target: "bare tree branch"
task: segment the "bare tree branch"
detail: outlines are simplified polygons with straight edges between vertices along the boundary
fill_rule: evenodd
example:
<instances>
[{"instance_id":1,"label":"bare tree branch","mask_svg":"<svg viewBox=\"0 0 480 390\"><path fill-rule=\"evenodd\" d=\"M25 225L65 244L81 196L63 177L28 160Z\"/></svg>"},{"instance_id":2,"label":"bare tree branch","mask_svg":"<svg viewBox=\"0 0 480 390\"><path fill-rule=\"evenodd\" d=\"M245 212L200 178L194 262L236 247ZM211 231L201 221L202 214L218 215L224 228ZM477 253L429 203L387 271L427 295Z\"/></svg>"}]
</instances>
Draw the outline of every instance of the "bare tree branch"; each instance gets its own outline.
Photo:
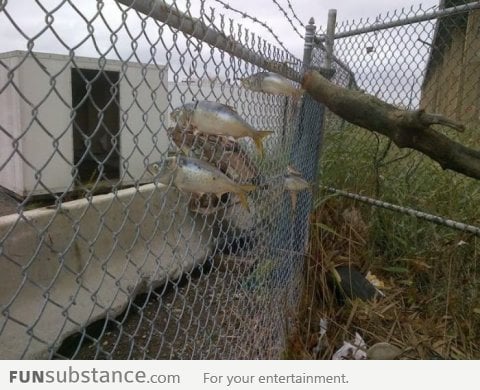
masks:
<instances>
[{"instance_id":1,"label":"bare tree branch","mask_svg":"<svg viewBox=\"0 0 480 390\"><path fill-rule=\"evenodd\" d=\"M302 86L314 99L326 105L331 111L350 122L364 128L388 136L399 148L410 148L421 152L440 164L443 169L449 169L480 180L480 151L469 148L449 138L429 126L439 124L463 131L464 125L439 115L427 113L422 110L411 111L399 109L392 105L386 103L375 97L358 91L346 89L335 85L315 71L306 71L302 81Z\"/></svg>"}]
</instances>

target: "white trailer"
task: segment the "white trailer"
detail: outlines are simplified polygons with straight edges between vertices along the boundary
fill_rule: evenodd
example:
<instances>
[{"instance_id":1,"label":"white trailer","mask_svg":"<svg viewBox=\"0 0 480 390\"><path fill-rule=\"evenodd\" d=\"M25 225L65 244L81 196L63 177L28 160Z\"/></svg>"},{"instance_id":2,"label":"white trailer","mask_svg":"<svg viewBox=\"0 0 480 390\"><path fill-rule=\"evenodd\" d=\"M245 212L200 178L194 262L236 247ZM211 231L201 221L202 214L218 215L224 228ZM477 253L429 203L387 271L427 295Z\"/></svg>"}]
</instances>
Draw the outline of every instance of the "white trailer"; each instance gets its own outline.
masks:
<instances>
[{"instance_id":1,"label":"white trailer","mask_svg":"<svg viewBox=\"0 0 480 390\"><path fill-rule=\"evenodd\" d=\"M0 186L20 197L68 192L98 179L110 186L122 186L149 181L144 169L147 163L158 159L168 148L168 138L165 130L168 113L167 91L168 83L166 66L81 57L19 51L0 54Z\"/></svg>"}]
</instances>

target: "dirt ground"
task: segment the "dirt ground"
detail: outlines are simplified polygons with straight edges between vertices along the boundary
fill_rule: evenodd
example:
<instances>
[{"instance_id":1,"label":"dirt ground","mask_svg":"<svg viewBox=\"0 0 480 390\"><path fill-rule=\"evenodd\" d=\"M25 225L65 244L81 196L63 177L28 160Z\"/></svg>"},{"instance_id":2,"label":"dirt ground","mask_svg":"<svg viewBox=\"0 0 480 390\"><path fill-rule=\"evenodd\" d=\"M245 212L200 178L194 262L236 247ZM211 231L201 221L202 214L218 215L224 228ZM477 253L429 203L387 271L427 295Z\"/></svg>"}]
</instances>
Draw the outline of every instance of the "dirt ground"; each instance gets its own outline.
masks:
<instances>
[{"instance_id":1,"label":"dirt ground","mask_svg":"<svg viewBox=\"0 0 480 390\"><path fill-rule=\"evenodd\" d=\"M262 259L256 258L248 247L233 255L221 254L208 259L203 265L178 280L173 280L149 293L135 297L121 315L100 320L66 339L51 357L55 359L264 359L277 359L281 357L286 344L287 318L290 314L287 309L286 298L292 290L278 285L277 277L269 277L263 266ZM16 213L17 201L4 193L0 192L0 216ZM249 245L247 241L239 245Z\"/></svg>"},{"instance_id":2,"label":"dirt ground","mask_svg":"<svg viewBox=\"0 0 480 390\"><path fill-rule=\"evenodd\" d=\"M0 190L0 216L8 215L16 212L17 202L17 201L8 195Z\"/></svg>"},{"instance_id":3,"label":"dirt ground","mask_svg":"<svg viewBox=\"0 0 480 390\"><path fill-rule=\"evenodd\" d=\"M92 325L82 333L69 337L56 353L55 358L94 359L278 359L283 352L285 336L285 311L278 308L286 305L280 301L285 294L280 294L265 285L248 286L241 282L248 279L255 267L251 259L235 257L223 257L212 263L208 263L178 281L172 282L147 294L137 297L123 314L114 319L100 321Z\"/></svg>"}]
</instances>

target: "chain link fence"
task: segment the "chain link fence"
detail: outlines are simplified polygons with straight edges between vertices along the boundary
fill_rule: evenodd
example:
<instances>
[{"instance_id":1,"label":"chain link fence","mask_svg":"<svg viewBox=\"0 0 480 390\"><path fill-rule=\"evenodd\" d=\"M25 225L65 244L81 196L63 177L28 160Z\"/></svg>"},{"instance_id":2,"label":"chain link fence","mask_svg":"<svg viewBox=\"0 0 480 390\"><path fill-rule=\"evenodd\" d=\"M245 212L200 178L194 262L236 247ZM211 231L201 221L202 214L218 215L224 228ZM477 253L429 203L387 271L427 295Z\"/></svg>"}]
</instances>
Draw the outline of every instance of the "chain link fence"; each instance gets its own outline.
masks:
<instances>
[{"instance_id":1,"label":"chain link fence","mask_svg":"<svg viewBox=\"0 0 480 390\"><path fill-rule=\"evenodd\" d=\"M398 317L403 319L388 332L388 337L396 343L416 349L419 344L425 349L415 356L453 358L478 358L479 320L476 310L480 285L479 250L480 221L478 181L451 171L445 171L435 162L412 149L400 149L387 138L350 124L328 111L326 115L321 164L321 183L326 195L341 198L345 213L339 217L345 219L355 211L356 223L350 221L349 230L354 242L348 245L362 248L362 256L348 259L354 267L379 273L387 285L395 286L398 295L394 303L403 307ZM336 24L336 30L329 35L326 29L316 35L313 64L336 84L363 91L400 108L438 113L465 124L467 129L462 133L436 125L438 131L475 150L479 150L480 110L480 2L446 0L431 8L417 6L392 12L369 20L347 21ZM368 334L377 324L372 320L361 334ZM333 43L334 50L328 67L328 45ZM346 259L339 255L333 259L341 264ZM420 321L405 320L412 315Z\"/></svg>"},{"instance_id":2,"label":"chain link fence","mask_svg":"<svg viewBox=\"0 0 480 390\"><path fill-rule=\"evenodd\" d=\"M479 2L445 1L437 8L424 9L420 6L377 16L375 20L343 22L337 28L335 35L335 55L344 62L334 62L334 82L343 86L351 86L403 109L422 109L441 114L464 123L468 129L463 133L458 133L454 130L438 127L446 135L472 148L478 148L479 144L476 134L480 124L479 102L480 98L480 81L478 75L479 58L478 54ZM329 114L326 130L325 150L323 162L324 185L413 209L460 222L459 228L479 234L480 215L475 205L477 200L477 181L449 171L443 171L438 165L415 151L399 149L387 139L366 131L349 126L339 118ZM321 67L325 61L325 50L320 46L315 55L315 62ZM323 35L319 35L316 41L322 41ZM473 225L468 229L463 224Z\"/></svg>"},{"instance_id":3,"label":"chain link fence","mask_svg":"<svg viewBox=\"0 0 480 390\"><path fill-rule=\"evenodd\" d=\"M0 1L0 25L5 38L0 56L0 215L1 307L0 336L1 358L196 359L281 358L288 332L302 293L302 277L313 194L308 191L292 193L286 189L285 178L297 170L309 183L321 179L321 188L350 200L369 221L372 257L425 265L448 258L445 269L438 267L431 278L430 290L421 287L426 301L441 300L449 316L455 306L475 309L478 299L478 186L474 180L445 170L415 151L399 149L385 138L356 127L326 111L306 95L299 98L252 91L240 81L261 71L275 72L297 83L305 66L315 68L341 86L363 90L399 107L439 112L468 125L464 134L439 129L450 137L477 149L480 114L479 43L480 3L445 1L433 8L418 7L377 17L375 21L343 22L326 34L316 32L313 20L305 27L305 52L303 61L294 57L270 28L280 49L205 6L205 2L173 2L132 0L75 2L38 0L32 3L35 23L19 16L24 10L19 2ZM239 185L249 186L248 211L235 194L212 195L178 190L176 183L159 183L148 168L183 154L206 162ZM176 124L171 112L187 104L197 105L204 100L230 107L254 129L274 132L263 140L264 157L249 137L233 141L225 137L199 133ZM448 274L448 295L438 291ZM235 12L243 13L218 0L220 5ZM264 27L269 25L249 17Z\"/></svg>"},{"instance_id":4,"label":"chain link fence","mask_svg":"<svg viewBox=\"0 0 480 390\"><path fill-rule=\"evenodd\" d=\"M121 1L54 2L37 0L30 4L35 23L19 16L25 4L11 1L0 2L0 24L7 40L0 55L0 184L2 188L0 227L1 289L0 358L142 358L279 358L284 350L287 325L296 308L302 288L302 272L312 194L306 190L299 193L296 205L284 185L288 165L310 182L316 177L322 109L315 101L248 90L240 80L268 69L298 82L303 62L205 7L205 2ZM206 161L237 184L256 188L248 194L248 212L234 195L211 196L178 190L174 184L158 182L147 167L170 156L178 156L184 151L193 159ZM230 107L255 129L274 132L263 142L265 150L263 159L249 138L233 141L222 136L207 135L176 126L170 114L181 105L204 101L216 102Z\"/></svg>"}]
</instances>

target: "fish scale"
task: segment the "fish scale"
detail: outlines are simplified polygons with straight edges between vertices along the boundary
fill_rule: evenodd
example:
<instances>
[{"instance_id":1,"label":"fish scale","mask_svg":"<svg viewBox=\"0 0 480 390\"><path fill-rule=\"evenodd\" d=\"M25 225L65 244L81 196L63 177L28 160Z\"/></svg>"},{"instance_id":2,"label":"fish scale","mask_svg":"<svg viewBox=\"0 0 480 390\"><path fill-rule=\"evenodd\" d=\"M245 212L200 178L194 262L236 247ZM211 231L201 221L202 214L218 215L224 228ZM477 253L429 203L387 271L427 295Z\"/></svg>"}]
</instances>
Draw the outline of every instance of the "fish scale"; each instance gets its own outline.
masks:
<instances>
[{"instance_id":1,"label":"fish scale","mask_svg":"<svg viewBox=\"0 0 480 390\"><path fill-rule=\"evenodd\" d=\"M254 142L261 156L263 156L263 139L274 132L270 131L261 131L257 130L251 126L234 110L228 106L217 102L207 101L198 101L194 103L187 103L180 107L174 109L170 117L182 128L193 127L198 131L206 134L227 136L235 138L250 137Z\"/></svg>"},{"instance_id":2,"label":"fish scale","mask_svg":"<svg viewBox=\"0 0 480 390\"><path fill-rule=\"evenodd\" d=\"M230 178L239 182L257 182L259 178L259 171L256 165L238 142L230 140L226 137L201 134L195 134L192 128L184 129L177 127L168 129L168 134L177 147L186 155L190 155L210 163L218 168Z\"/></svg>"},{"instance_id":3,"label":"fish scale","mask_svg":"<svg viewBox=\"0 0 480 390\"><path fill-rule=\"evenodd\" d=\"M303 93L303 89L295 88L291 81L280 75L272 72L259 72L255 74L241 79L241 82L244 87L255 92L262 92L276 95L291 96L297 98Z\"/></svg>"},{"instance_id":4,"label":"fish scale","mask_svg":"<svg viewBox=\"0 0 480 390\"><path fill-rule=\"evenodd\" d=\"M182 191L194 193L200 195L210 193L218 195L222 195L229 192L234 193L238 196L242 205L249 211L249 208L246 193L255 190L255 185L243 184L237 184L218 169L203 161L195 158L183 156L177 156L173 157L168 157L162 161L150 164L148 169L160 183L165 184L172 182L175 187Z\"/></svg>"}]
</instances>

